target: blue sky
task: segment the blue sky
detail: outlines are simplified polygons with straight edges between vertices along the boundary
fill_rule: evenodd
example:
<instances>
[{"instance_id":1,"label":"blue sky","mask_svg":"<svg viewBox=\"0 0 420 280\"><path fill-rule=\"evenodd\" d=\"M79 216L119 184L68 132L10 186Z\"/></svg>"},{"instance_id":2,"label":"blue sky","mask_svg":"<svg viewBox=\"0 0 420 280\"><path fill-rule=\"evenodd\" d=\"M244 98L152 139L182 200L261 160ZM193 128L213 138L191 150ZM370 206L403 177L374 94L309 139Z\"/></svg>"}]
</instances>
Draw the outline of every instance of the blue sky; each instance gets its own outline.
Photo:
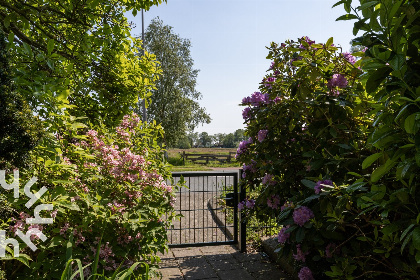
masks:
<instances>
[{"instance_id":1,"label":"blue sky","mask_svg":"<svg viewBox=\"0 0 420 280\"><path fill-rule=\"evenodd\" d=\"M197 80L197 90L202 93L203 97L199 102L205 108L212 118L212 122L198 127L195 131L201 132L206 130L209 134L224 133L229 133L244 127L241 112L243 108L238 105L244 96L250 95L258 89L259 84L270 65L270 61L266 59L268 52L266 48L272 41L280 43L288 39L296 39L303 36L307 36L316 42L325 43L329 37L334 37L334 44L342 46L343 51L348 51L350 47L349 41L354 38L352 33L353 21L335 21L336 18L345 13L342 6L331 8L337 0L184 0L168 0L168 3L153 7L145 13L145 29L153 18L158 16L165 24L173 27L174 32L185 38L189 39L192 43L191 54L194 61L195 68L200 70ZM135 19L131 14L127 14L129 21L133 21L138 26L132 31L134 35L141 35L141 16L139 12Z\"/></svg>"}]
</instances>

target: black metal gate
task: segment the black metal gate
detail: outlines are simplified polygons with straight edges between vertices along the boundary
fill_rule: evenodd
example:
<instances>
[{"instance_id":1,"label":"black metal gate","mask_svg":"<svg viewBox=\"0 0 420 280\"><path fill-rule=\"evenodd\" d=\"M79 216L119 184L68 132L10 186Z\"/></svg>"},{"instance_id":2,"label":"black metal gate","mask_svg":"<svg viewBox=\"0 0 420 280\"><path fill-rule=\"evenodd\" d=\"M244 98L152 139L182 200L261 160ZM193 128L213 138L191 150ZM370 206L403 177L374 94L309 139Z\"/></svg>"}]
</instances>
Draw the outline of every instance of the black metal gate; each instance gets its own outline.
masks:
<instances>
[{"instance_id":1,"label":"black metal gate","mask_svg":"<svg viewBox=\"0 0 420 280\"><path fill-rule=\"evenodd\" d=\"M169 247L176 247L205 246L211 245L234 244L238 244L238 215L237 211L238 199L238 172L174 172L172 175L176 184L182 177L185 182L186 187L182 187L177 193L177 200L175 204L176 213L183 216L178 220L174 221L173 227L167 229L168 233Z\"/></svg>"}]
</instances>

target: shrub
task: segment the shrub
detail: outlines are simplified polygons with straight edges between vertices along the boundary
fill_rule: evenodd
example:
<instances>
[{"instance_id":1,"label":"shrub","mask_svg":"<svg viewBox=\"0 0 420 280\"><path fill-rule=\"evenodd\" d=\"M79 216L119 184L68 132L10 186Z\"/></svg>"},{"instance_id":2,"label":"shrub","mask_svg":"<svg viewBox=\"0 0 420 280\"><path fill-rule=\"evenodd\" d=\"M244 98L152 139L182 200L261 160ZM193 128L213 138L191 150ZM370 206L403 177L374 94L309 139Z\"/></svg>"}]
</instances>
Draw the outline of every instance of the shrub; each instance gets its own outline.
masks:
<instances>
[{"instance_id":1,"label":"shrub","mask_svg":"<svg viewBox=\"0 0 420 280\"><path fill-rule=\"evenodd\" d=\"M124 116L121 125L110 131L102 127L91 129L71 116L57 116L55 122L63 129L58 129L54 137L46 140L53 142L43 147L55 146L55 149L38 147L32 155L34 166L29 170L21 172L21 185L33 176L38 176L38 186L45 186L49 190L38 200L42 203L51 203L55 209L49 214L55 219L52 225L28 225L26 220L30 215L24 205L27 199L22 195L17 201L13 201L13 192L6 192L9 201L13 202L14 216L3 222L3 228L10 226L10 235L18 229L26 232L29 228L38 227L48 239L45 243L40 241L38 236L31 237L39 250L32 252L22 244L24 253L34 260L26 267L21 265L6 266L6 272L16 279L59 279L65 266L64 249L70 234L74 234L73 258L82 260L84 264L91 263L94 258L98 241L102 237L99 268L110 274L119 267L127 268L137 261L147 262L153 265L160 259L155 255L158 251L163 252L167 247L166 229L174 215L173 209L174 197L173 188L164 182L169 175L164 166L162 151L156 141L162 132L155 124L141 123L137 115ZM138 275L145 273L139 269Z\"/></svg>"},{"instance_id":2,"label":"shrub","mask_svg":"<svg viewBox=\"0 0 420 280\"><path fill-rule=\"evenodd\" d=\"M285 227L279 232L280 253L295 262L301 279L323 278L327 276L333 279L378 278L419 279L420 243L418 205L419 195L418 191L420 159L420 116L418 103L420 95L418 59L419 55L418 3L409 1L361 1L360 6L352 11L352 1L342 0L335 5L343 4L347 13L338 19L358 19L353 32L366 31L362 36L354 40L355 44L366 47L365 51L354 54L363 57L358 61L350 53L339 54L330 39L325 45L317 44L306 37L280 45L272 44L268 58L273 59L271 71L264 79L258 92L242 100L246 106L243 115L248 125L247 133L250 138L239 146L237 158L244 163L245 177L251 189L262 183L266 187L256 199L255 212L274 212L278 214L278 222ZM278 204L273 202L273 196L278 196L283 206L278 209Z\"/></svg>"}]
</instances>

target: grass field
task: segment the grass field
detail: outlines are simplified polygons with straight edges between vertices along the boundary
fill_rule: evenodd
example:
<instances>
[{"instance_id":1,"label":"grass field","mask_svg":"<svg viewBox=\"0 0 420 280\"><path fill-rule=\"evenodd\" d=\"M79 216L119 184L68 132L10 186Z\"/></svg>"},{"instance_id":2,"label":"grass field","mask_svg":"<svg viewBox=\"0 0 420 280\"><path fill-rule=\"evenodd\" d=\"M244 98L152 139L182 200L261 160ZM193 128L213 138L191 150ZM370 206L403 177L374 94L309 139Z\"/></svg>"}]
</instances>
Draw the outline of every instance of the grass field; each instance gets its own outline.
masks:
<instances>
[{"instance_id":1,"label":"grass field","mask_svg":"<svg viewBox=\"0 0 420 280\"><path fill-rule=\"evenodd\" d=\"M230 163L221 163L217 161L212 161L207 164L200 164L187 161L184 163L181 156L183 152L191 154L206 154L227 155L231 152L236 152L236 148L192 148L190 149L168 149L168 161L172 166L171 171L202 171L211 170L212 167L239 167L239 163L233 158Z\"/></svg>"}]
</instances>

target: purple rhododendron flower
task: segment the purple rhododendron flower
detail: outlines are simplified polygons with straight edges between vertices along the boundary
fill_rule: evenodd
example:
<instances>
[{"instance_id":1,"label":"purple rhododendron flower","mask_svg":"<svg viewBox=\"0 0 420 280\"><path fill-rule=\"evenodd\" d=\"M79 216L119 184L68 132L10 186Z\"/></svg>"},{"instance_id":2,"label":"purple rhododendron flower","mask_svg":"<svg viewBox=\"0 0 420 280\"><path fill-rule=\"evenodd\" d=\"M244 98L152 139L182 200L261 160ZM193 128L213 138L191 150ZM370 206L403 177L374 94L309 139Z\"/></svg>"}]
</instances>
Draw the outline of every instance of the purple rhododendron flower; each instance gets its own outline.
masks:
<instances>
[{"instance_id":1,"label":"purple rhododendron flower","mask_svg":"<svg viewBox=\"0 0 420 280\"><path fill-rule=\"evenodd\" d=\"M271 89L272 87L272 83L275 82L276 78L274 77L269 77L265 79L263 79L264 86Z\"/></svg>"},{"instance_id":2,"label":"purple rhododendron flower","mask_svg":"<svg viewBox=\"0 0 420 280\"><path fill-rule=\"evenodd\" d=\"M328 82L328 87L331 88L339 87L340 88L344 88L347 86L348 82L344 75L340 74L334 74L330 80Z\"/></svg>"},{"instance_id":3,"label":"purple rhododendron flower","mask_svg":"<svg viewBox=\"0 0 420 280\"><path fill-rule=\"evenodd\" d=\"M287 208L293 207L293 203L291 202L286 201L283 206L281 206L280 210L282 211Z\"/></svg>"},{"instance_id":4,"label":"purple rhododendron flower","mask_svg":"<svg viewBox=\"0 0 420 280\"><path fill-rule=\"evenodd\" d=\"M275 64L274 60L272 63L271 61L271 66L270 64L269 70L272 70L274 68Z\"/></svg>"},{"instance_id":5,"label":"purple rhododendron flower","mask_svg":"<svg viewBox=\"0 0 420 280\"><path fill-rule=\"evenodd\" d=\"M312 218L314 217L312 210L305 206L301 206L301 207L295 209L293 213L293 219L295 223L302 227L302 226Z\"/></svg>"},{"instance_id":6,"label":"purple rhododendron flower","mask_svg":"<svg viewBox=\"0 0 420 280\"><path fill-rule=\"evenodd\" d=\"M333 186L333 182L330 180L324 180L322 181L318 181L315 186L314 189L316 194L319 194L324 186L326 185Z\"/></svg>"},{"instance_id":7,"label":"purple rhododendron flower","mask_svg":"<svg viewBox=\"0 0 420 280\"><path fill-rule=\"evenodd\" d=\"M277 195L271 195L271 197L269 198L267 198L267 204L270 208L275 209L277 209L280 203L280 197Z\"/></svg>"},{"instance_id":8,"label":"purple rhododendron flower","mask_svg":"<svg viewBox=\"0 0 420 280\"><path fill-rule=\"evenodd\" d=\"M314 278L311 271L308 267L303 267L299 272L298 274L299 280L314 280Z\"/></svg>"},{"instance_id":9,"label":"purple rhododendron flower","mask_svg":"<svg viewBox=\"0 0 420 280\"><path fill-rule=\"evenodd\" d=\"M301 249L301 245L299 244L296 246L297 252L296 254L293 254L293 256L296 261L300 261L305 262L306 260L306 255L310 254L308 253L310 252L303 252Z\"/></svg>"},{"instance_id":10,"label":"purple rhododendron flower","mask_svg":"<svg viewBox=\"0 0 420 280\"><path fill-rule=\"evenodd\" d=\"M290 233L285 233L285 232L290 226L288 225L284 227L279 231L278 236L278 242L282 244L284 244L290 236Z\"/></svg>"},{"instance_id":11,"label":"purple rhododendron flower","mask_svg":"<svg viewBox=\"0 0 420 280\"><path fill-rule=\"evenodd\" d=\"M351 53L347 52L343 53L344 58L349 62L354 65L356 62L356 57L354 57Z\"/></svg>"},{"instance_id":12,"label":"purple rhododendron flower","mask_svg":"<svg viewBox=\"0 0 420 280\"><path fill-rule=\"evenodd\" d=\"M240 211L244 209L245 203L244 202L240 202L238 205L238 210Z\"/></svg>"},{"instance_id":13,"label":"purple rhododendron flower","mask_svg":"<svg viewBox=\"0 0 420 280\"><path fill-rule=\"evenodd\" d=\"M242 116L244 120L246 120L250 119L250 110L252 110L248 107L246 107L242 112Z\"/></svg>"},{"instance_id":14,"label":"purple rhododendron flower","mask_svg":"<svg viewBox=\"0 0 420 280\"><path fill-rule=\"evenodd\" d=\"M310 45L314 44L316 42L311 40L310 41L309 37L305 36L301 38L301 39L305 41ZM301 44L299 47L299 48L303 49L307 48L305 47Z\"/></svg>"},{"instance_id":15,"label":"purple rhododendron flower","mask_svg":"<svg viewBox=\"0 0 420 280\"><path fill-rule=\"evenodd\" d=\"M278 96L276 97L275 97L273 101L275 104L280 103L281 99L282 98Z\"/></svg>"},{"instance_id":16,"label":"purple rhododendron flower","mask_svg":"<svg viewBox=\"0 0 420 280\"><path fill-rule=\"evenodd\" d=\"M258 141L261 142L266 138L268 131L269 130L260 130L258 133Z\"/></svg>"},{"instance_id":17,"label":"purple rhododendron flower","mask_svg":"<svg viewBox=\"0 0 420 280\"><path fill-rule=\"evenodd\" d=\"M252 143L253 143L253 141L251 137L248 138L250 139L243 141L241 141L237 150L237 152L235 156L236 159L238 159L242 153L243 154L247 149L247 146Z\"/></svg>"},{"instance_id":18,"label":"purple rhododendron flower","mask_svg":"<svg viewBox=\"0 0 420 280\"><path fill-rule=\"evenodd\" d=\"M337 247L336 244L332 243L330 243L326 246L325 253L325 254L327 258L331 258L333 256L333 252L335 252Z\"/></svg>"},{"instance_id":19,"label":"purple rhododendron flower","mask_svg":"<svg viewBox=\"0 0 420 280\"><path fill-rule=\"evenodd\" d=\"M253 209L255 205L255 200L253 199L249 199L251 200L246 201L246 207L250 209Z\"/></svg>"},{"instance_id":20,"label":"purple rhododendron flower","mask_svg":"<svg viewBox=\"0 0 420 280\"><path fill-rule=\"evenodd\" d=\"M273 179L273 175L269 174L265 174L265 175L262 180L262 184L264 184L275 185L276 181Z\"/></svg>"}]
</instances>

